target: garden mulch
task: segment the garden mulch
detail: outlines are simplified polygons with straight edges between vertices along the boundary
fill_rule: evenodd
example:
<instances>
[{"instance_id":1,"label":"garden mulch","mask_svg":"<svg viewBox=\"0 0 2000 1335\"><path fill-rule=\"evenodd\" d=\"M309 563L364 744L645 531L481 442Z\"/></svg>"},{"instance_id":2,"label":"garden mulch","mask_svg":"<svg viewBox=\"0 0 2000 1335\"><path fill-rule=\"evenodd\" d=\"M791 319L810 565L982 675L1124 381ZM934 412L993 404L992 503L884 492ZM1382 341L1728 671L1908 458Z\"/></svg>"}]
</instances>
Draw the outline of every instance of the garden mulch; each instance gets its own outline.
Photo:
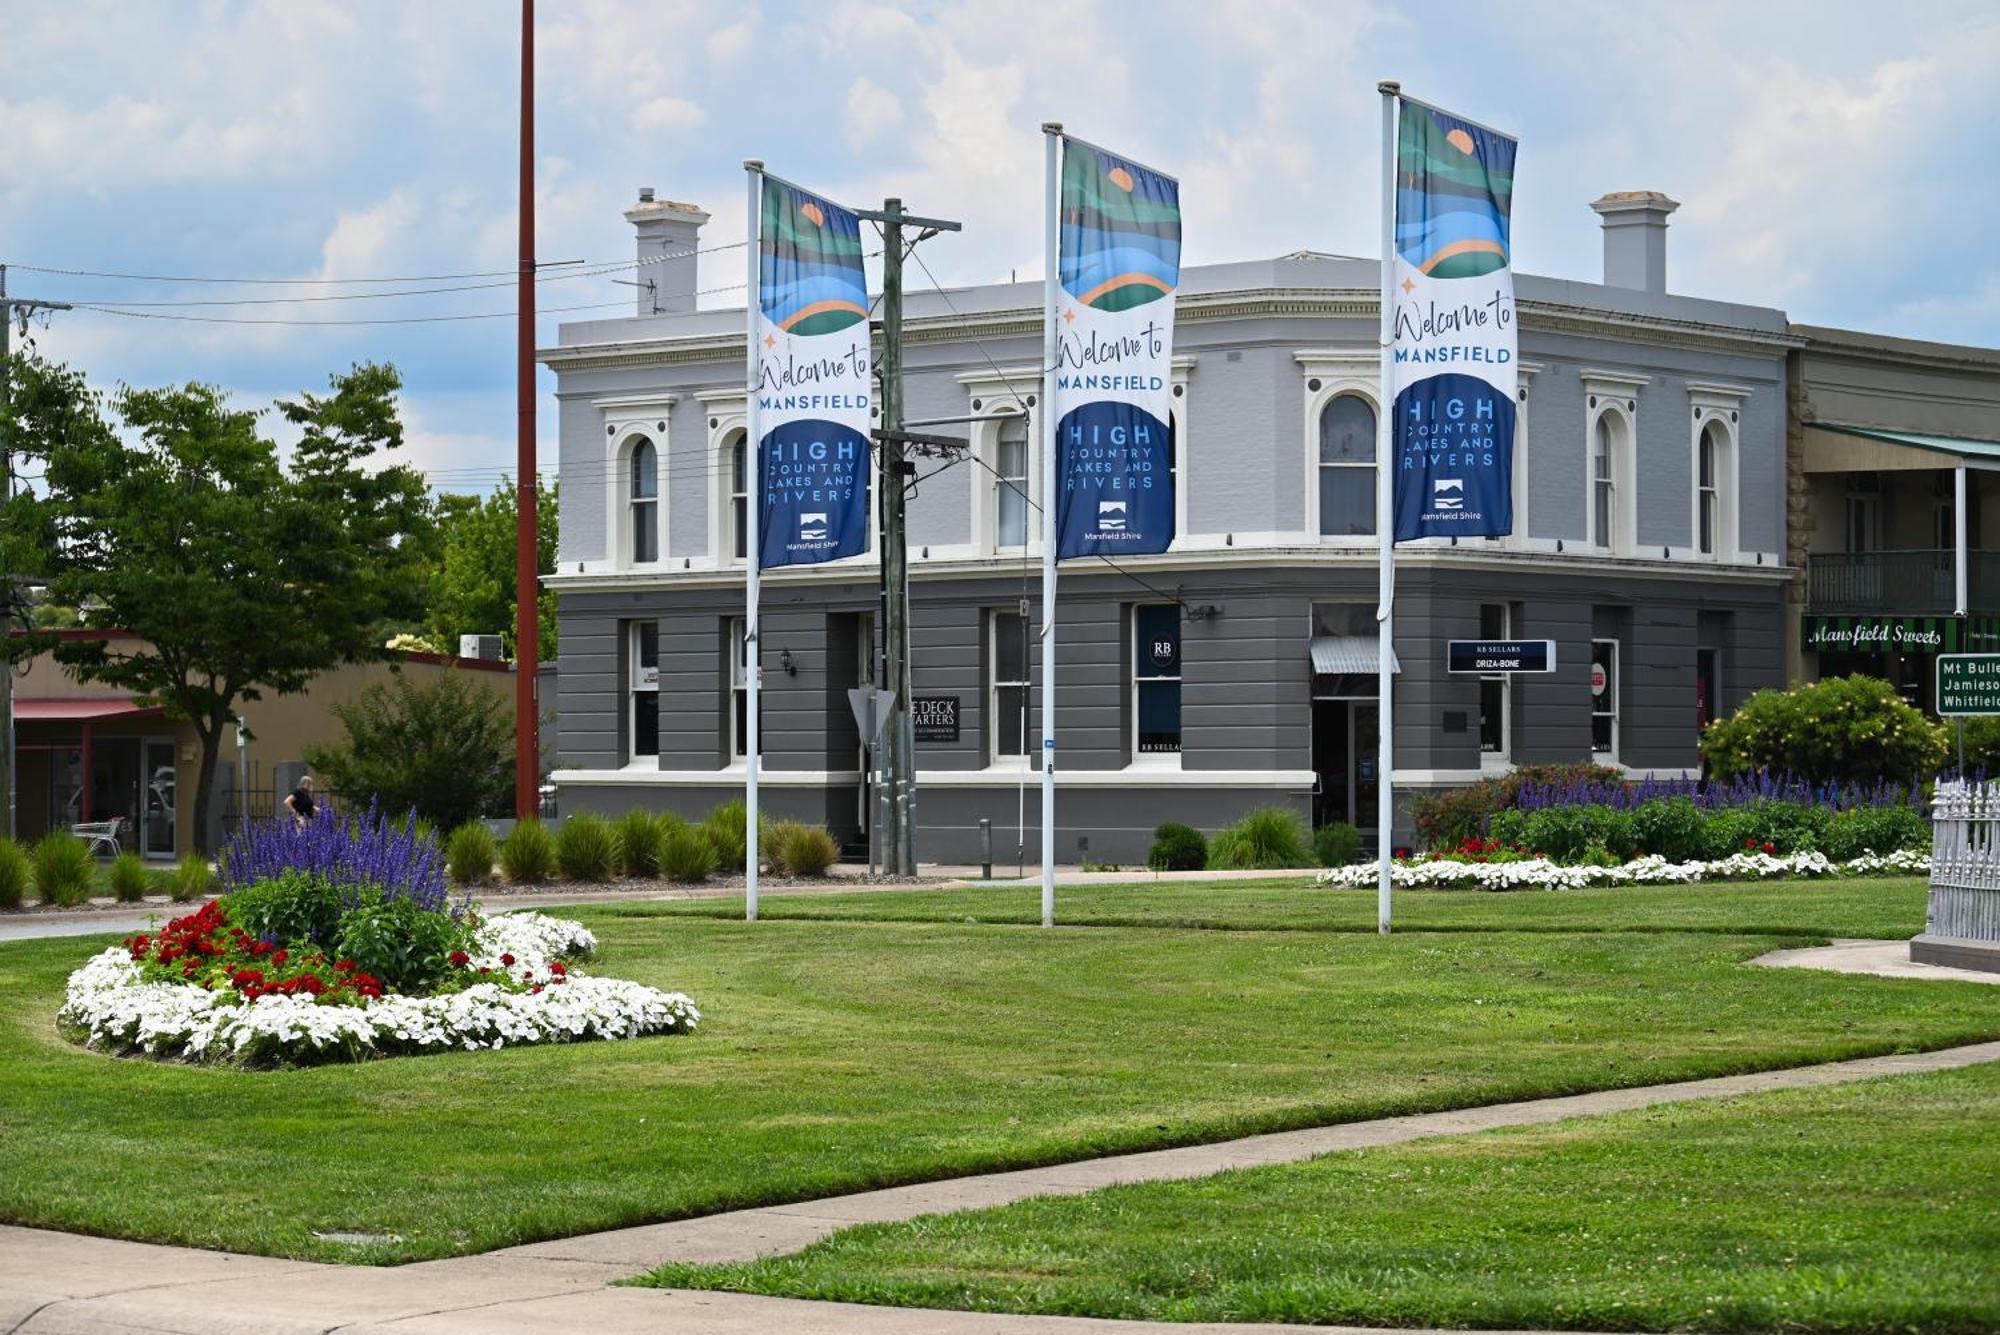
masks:
<instances>
[{"instance_id":1,"label":"garden mulch","mask_svg":"<svg viewBox=\"0 0 2000 1335\"><path fill-rule=\"evenodd\" d=\"M450 1335L589 1327L598 1332L791 1332L847 1335L941 1332L945 1335L1156 1335L1339 1328L1129 1322L884 1308L716 1293L606 1287L668 1260L735 1260L795 1250L844 1226L994 1205L1035 1195L1079 1194L1117 1183L1179 1179L1357 1149L1658 1105L1957 1068L2000 1060L2000 1042L1942 1050L1346 1124L889 1189L507 1248L483 1255L376 1269L233 1255L0 1226L0 1321L9 1332L158 1331Z\"/></svg>"}]
</instances>

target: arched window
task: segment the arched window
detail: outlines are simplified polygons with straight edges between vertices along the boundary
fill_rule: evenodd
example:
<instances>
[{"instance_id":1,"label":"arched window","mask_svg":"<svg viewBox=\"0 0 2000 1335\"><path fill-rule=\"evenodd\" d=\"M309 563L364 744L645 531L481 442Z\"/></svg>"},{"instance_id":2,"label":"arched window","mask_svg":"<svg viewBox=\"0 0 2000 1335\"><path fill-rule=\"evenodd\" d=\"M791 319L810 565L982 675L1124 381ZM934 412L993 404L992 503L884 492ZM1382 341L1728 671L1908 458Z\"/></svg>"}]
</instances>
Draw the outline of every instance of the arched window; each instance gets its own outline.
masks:
<instances>
[{"instance_id":1,"label":"arched window","mask_svg":"<svg viewBox=\"0 0 2000 1335\"><path fill-rule=\"evenodd\" d=\"M1340 394L1329 400L1321 409L1319 421L1319 531L1322 536L1367 536L1375 534L1376 486L1376 412L1371 402L1356 394Z\"/></svg>"},{"instance_id":2,"label":"arched window","mask_svg":"<svg viewBox=\"0 0 2000 1335\"><path fill-rule=\"evenodd\" d=\"M1621 423L1614 421L1615 414L1607 411L1598 417L1594 426L1591 471L1591 541L1596 548L1611 550L1618 536L1615 527L1618 504L1617 489L1620 480L1617 476L1618 444L1617 432Z\"/></svg>"},{"instance_id":3,"label":"arched window","mask_svg":"<svg viewBox=\"0 0 2000 1335\"><path fill-rule=\"evenodd\" d=\"M1699 554L1713 556L1725 551L1727 539L1724 531L1722 481L1728 449L1726 433L1720 421L1711 421L1700 434L1697 447L1697 506L1696 523Z\"/></svg>"},{"instance_id":4,"label":"arched window","mask_svg":"<svg viewBox=\"0 0 2000 1335\"><path fill-rule=\"evenodd\" d=\"M659 557L659 484L657 450L649 438L641 436L632 444L629 454L629 502L631 538L631 559L635 564L656 562Z\"/></svg>"},{"instance_id":5,"label":"arched window","mask_svg":"<svg viewBox=\"0 0 2000 1335\"><path fill-rule=\"evenodd\" d=\"M730 495L729 506L730 544L726 549L738 560L746 559L748 522L747 521L748 501L747 472L747 435L742 431L733 435L730 447Z\"/></svg>"},{"instance_id":6,"label":"arched window","mask_svg":"<svg viewBox=\"0 0 2000 1335\"><path fill-rule=\"evenodd\" d=\"M1026 414L1016 413L1004 416L999 425L995 461L995 546L1023 548L1027 544L1028 524L1028 472L1029 468L1028 421Z\"/></svg>"}]
</instances>

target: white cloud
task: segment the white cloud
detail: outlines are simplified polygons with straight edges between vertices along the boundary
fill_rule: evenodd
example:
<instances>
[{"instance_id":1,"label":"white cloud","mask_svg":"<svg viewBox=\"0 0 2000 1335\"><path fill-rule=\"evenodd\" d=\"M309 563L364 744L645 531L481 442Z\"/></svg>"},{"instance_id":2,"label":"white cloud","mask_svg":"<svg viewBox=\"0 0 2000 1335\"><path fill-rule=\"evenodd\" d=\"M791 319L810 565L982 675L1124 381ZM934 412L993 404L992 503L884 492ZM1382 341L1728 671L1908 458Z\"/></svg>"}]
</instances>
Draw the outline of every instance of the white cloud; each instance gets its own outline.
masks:
<instances>
[{"instance_id":1,"label":"white cloud","mask_svg":"<svg viewBox=\"0 0 2000 1335\"><path fill-rule=\"evenodd\" d=\"M903 123L904 111L901 98L864 75L854 80L848 89L842 125L849 148L860 150Z\"/></svg>"},{"instance_id":2,"label":"white cloud","mask_svg":"<svg viewBox=\"0 0 2000 1335\"><path fill-rule=\"evenodd\" d=\"M685 132L699 127L707 121L707 114L702 107L684 98L662 96L649 99L633 109L630 120L633 129L640 132Z\"/></svg>"},{"instance_id":3,"label":"white cloud","mask_svg":"<svg viewBox=\"0 0 2000 1335\"><path fill-rule=\"evenodd\" d=\"M738 20L709 34L703 44L709 65L721 70L731 69L749 54L754 44L761 20L759 13L754 8Z\"/></svg>"}]
</instances>

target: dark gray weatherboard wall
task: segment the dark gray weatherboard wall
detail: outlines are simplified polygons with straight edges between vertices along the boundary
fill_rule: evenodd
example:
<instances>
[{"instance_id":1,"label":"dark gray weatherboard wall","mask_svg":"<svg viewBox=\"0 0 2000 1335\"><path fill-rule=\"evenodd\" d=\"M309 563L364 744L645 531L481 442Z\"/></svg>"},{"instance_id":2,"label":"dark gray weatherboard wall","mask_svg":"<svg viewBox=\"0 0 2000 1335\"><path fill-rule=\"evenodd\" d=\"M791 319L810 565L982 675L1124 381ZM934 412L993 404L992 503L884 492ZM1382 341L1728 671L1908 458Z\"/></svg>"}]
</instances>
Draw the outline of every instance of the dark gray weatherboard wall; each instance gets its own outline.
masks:
<instances>
[{"instance_id":1,"label":"dark gray weatherboard wall","mask_svg":"<svg viewBox=\"0 0 2000 1335\"><path fill-rule=\"evenodd\" d=\"M1119 573L1065 569L1058 634L1061 681L1057 721L1062 756L1056 855L1063 861L1141 862L1157 823L1178 819L1210 832L1260 804L1310 809L1313 678L1307 653L1314 603L1372 604L1376 577L1372 561L1151 573L1149 583L1214 616L1182 615L1183 747L1179 771L1130 770L1129 606L1160 599ZM1479 681L1446 672L1444 641L1478 636L1482 603L1513 603L1517 636L1557 641L1557 672L1517 678L1511 704L1514 764L1587 760L1591 751L1590 640L1609 635L1621 640L1619 761L1633 770L1696 771L1695 683L1697 646L1721 650L1721 710L1782 679L1781 592L1773 582L1557 570L1500 557L1456 560L1456 552L1403 570L1398 599L1397 767L1425 787L1465 781L1480 769L1477 729L1443 731L1447 712L1478 719ZM564 786L564 808L617 812L636 805L697 813L742 791L741 771L728 771L728 620L743 611L740 584L621 592L566 592L561 596L560 747L564 765L603 776ZM857 680L859 617L877 606L873 583L829 579L765 587L764 804L773 814L824 822L847 839L859 831L858 737L844 694ZM1018 606L1020 579L952 577L914 582L912 626L916 694L959 697L960 740L918 745L920 856L927 861L972 862L981 855L979 819L992 821L996 855L1013 860L1022 775L988 767L986 612ZM627 626L644 618L660 623L660 775L621 771L630 753L624 644ZM1024 858L1039 860L1036 779L1029 773Z\"/></svg>"}]
</instances>

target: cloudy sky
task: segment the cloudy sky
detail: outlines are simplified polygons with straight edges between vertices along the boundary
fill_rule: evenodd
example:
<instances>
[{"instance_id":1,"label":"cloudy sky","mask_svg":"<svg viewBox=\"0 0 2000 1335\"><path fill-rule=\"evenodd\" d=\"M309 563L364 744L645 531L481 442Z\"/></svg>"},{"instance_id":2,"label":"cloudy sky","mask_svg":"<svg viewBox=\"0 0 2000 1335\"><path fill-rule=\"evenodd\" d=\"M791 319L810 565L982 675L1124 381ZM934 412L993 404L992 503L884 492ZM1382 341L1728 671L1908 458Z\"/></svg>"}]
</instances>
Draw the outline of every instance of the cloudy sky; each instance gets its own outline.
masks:
<instances>
[{"instance_id":1,"label":"cloudy sky","mask_svg":"<svg viewBox=\"0 0 2000 1335\"><path fill-rule=\"evenodd\" d=\"M1376 0L830 0L814 4L662 0L540 0L539 251L542 260L629 260L632 238L620 214L643 184L715 211L705 242L740 241L744 156L856 205L900 193L912 209L963 219L965 233L927 243L926 259L944 282L990 281L1040 265L1040 122L1050 119L1182 176L1189 263L1268 256L1299 248L1369 254L1377 225L1377 78L1518 135L1516 265L1544 275L1596 278L1601 252L1589 200L1608 190L1659 189L1683 201L1669 240L1673 290L1784 307L1794 319L1942 340L2000 345L2000 171L2000 8L1976 3L1381 3ZM16 265L207 278L410 278L510 270L513 263L518 10L512 0L0 0L8 77L0 86L0 260ZM415 458L450 486L487 484L513 461L512 321L502 318L408 325L211 324L77 311L33 332L39 348L109 384L211 380L253 405L312 386L355 359L391 359L404 371ZM101 304L282 298L366 290L87 278L13 268L10 292ZM505 286L376 300L143 309L238 319L329 320L510 312ZM543 307L630 301L603 276L543 284ZM704 288L740 282L740 250L705 260Z\"/></svg>"}]
</instances>

